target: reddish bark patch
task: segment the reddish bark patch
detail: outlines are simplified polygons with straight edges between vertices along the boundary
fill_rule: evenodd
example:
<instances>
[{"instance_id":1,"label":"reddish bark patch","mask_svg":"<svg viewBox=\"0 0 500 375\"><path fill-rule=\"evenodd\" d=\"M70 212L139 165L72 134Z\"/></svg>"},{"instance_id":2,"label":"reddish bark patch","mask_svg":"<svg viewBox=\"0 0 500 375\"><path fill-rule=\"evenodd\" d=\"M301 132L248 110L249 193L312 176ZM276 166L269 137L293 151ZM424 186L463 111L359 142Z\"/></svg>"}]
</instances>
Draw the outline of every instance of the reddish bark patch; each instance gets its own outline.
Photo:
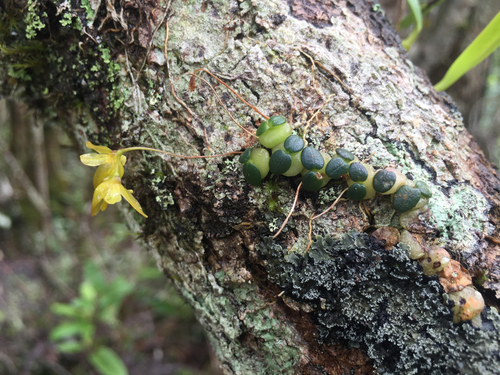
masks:
<instances>
[{"instance_id":1,"label":"reddish bark patch","mask_svg":"<svg viewBox=\"0 0 500 375\"><path fill-rule=\"evenodd\" d=\"M371 30L373 36L382 40L385 45L395 47L399 49L401 53L405 53L401 46L400 39L395 30L385 16L384 12L377 10L378 2L367 0L354 0L344 1L322 0L288 0L291 10L292 15L299 19L305 20L317 27L322 28L332 26L330 19L333 17L340 17L345 18L343 9L348 9L354 14L363 20L367 28Z\"/></svg>"}]
</instances>

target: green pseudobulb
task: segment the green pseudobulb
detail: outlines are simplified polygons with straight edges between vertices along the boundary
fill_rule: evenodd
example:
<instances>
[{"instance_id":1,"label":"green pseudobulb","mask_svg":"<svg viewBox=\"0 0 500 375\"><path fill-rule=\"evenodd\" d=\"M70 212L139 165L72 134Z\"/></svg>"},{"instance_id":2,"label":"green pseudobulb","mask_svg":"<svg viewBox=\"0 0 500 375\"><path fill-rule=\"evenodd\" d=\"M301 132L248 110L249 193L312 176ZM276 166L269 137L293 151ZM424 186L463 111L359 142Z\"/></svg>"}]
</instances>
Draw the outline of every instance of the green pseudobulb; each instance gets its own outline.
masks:
<instances>
[{"instance_id":1,"label":"green pseudobulb","mask_svg":"<svg viewBox=\"0 0 500 375\"><path fill-rule=\"evenodd\" d=\"M291 135L292 131L292 127L286 120L283 116L274 116L265 121L261 124L257 130L256 134L258 137L260 142L264 147L268 148L272 148L285 141L286 138Z\"/></svg>"},{"instance_id":2,"label":"green pseudobulb","mask_svg":"<svg viewBox=\"0 0 500 375\"><path fill-rule=\"evenodd\" d=\"M243 164L243 173L245 178L247 182L254 186L261 186L262 179L266 177L269 171L269 153L266 149L260 148L255 148L253 149L248 149L240 156L239 161Z\"/></svg>"}]
</instances>

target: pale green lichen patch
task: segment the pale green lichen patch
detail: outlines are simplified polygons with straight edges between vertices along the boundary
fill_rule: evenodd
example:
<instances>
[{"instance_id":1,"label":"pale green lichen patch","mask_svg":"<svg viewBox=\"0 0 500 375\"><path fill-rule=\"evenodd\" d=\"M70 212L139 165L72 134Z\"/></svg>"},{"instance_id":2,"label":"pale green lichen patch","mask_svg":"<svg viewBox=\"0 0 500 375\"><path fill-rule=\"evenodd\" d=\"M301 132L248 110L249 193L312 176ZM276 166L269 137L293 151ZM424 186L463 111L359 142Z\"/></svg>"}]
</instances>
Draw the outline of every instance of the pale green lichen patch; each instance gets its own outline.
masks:
<instances>
[{"instance_id":1,"label":"pale green lichen patch","mask_svg":"<svg viewBox=\"0 0 500 375\"><path fill-rule=\"evenodd\" d=\"M488 227L488 218L486 213L489 207L485 198L481 193L467 185L458 185L448 189L448 196L445 196L441 191L433 190L434 195L428 204L435 218L435 224L439 232L439 238L447 244L447 246L453 253L465 256L473 252L475 247L483 233Z\"/></svg>"},{"instance_id":2,"label":"pale green lichen patch","mask_svg":"<svg viewBox=\"0 0 500 375\"><path fill-rule=\"evenodd\" d=\"M196 239L188 232L182 235L174 236L163 246L159 248L156 243L153 248L161 252L156 256L162 268L171 274L173 280L184 299L193 306L199 319L208 329L208 334L220 359L224 364L226 358L238 358L227 362L226 366L231 366L230 372L240 374L266 374L275 373L292 374L294 365L299 361L299 351L292 340L294 333L282 320L273 317L269 307L266 307L257 287L246 282L236 283L230 281L225 273L220 271L212 275L197 260L206 252L201 245L201 235ZM187 284L187 280L196 280L195 284ZM186 221L178 224L183 226ZM151 237L149 241L155 241ZM223 249L213 249L218 251Z\"/></svg>"},{"instance_id":3,"label":"pale green lichen patch","mask_svg":"<svg viewBox=\"0 0 500 375\"><path fill-rule=\"evenodd\" d=\"M45 23L39 18L42 17L47 18L47 13L44 11L40 11L40 3L36 0L28 0L27 11L25 20L26 24L26 36L28 39L32 39L36 37L38 31L43 29L45 27Z\"/></svg>"},{"instance_id":4,"label":"pale green lichen patch","mask_svg":"<svg viewBox=\"0 0 500 375\"><path fill-rule=\"evenodd\" d=\"M452 322L451 303L445 303L442 296L443 290L436 278L424 276L416 263L408 258L406 251L397 246L387 252L366 235L352 232L335 241L330 237L317 237L306 256L286 252L269 237L259 244L257 248L265 261L269 279L285 290L285 294L296 301L312 306L313 310L310 314L319 331L319 340L329 344L339 343L343 345L363 348L373 360L377 373L392 374L495 374L500 364L499 347L500 317L495 309L487 309L482 314L483 326L478 329L468 322L457 325Z\"/></svg>"}]
</instances>

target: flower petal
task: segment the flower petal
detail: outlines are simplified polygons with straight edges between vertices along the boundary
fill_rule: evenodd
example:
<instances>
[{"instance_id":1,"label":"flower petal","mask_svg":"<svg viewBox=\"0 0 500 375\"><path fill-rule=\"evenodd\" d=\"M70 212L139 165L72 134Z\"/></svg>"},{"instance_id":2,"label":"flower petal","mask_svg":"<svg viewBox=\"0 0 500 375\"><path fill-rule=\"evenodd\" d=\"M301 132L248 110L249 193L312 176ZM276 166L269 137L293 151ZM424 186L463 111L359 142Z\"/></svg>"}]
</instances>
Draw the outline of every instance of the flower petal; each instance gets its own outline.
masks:
<instances>
[{"instance_id":1,"label":"flower petal","mask_svg":"<svg viewBox=\"0 0 500 375\"><path fill-rule=\"evenodd\" d=\"M108 204L104 201L103 201L100 208L101 211L105 211L106 207L107 209Z\"/></svg>"},{"instance_id":2,"label":"flower petal","mask_svg":"<svg viewBox=\"0 0 500 375\"><path fill-rule=\"evenodd\" d=\"M122 187L121 183L121 179L117 177L114 177L109 180L103 183L109 183L110 187L110 188L107 192L106 196L104 198L105 202L109 204L114 204L120 202L122 198L121 191L120 187Z\"/></svg>"},{"instance_id":3,"label":"flower petal","mask_svg":"<svg viewBox=\"0 0 500 375\"><path fill-rule=\"evenodd\" d=\"M116 159L112 160L113 162L102 164L99 166L94 175L93 181L94 189L106 179L113 176L115 172L115 168L119 169L118 170L118 177L123 177L124 173L124 166L120 163L116 164Z\"/></svg>"},{"instance_id":4,"label":"flower petal","mask_svg":"<svg viewBox=\"0 0 500 375\"><path fill-rule=\"evenodd\" d=\"M110 188L111 188L110 184L105 182L101 184L95 189L92 202L91 211L92 216L95 216L99 211L101 208L103 211L101 204L104 198L107 194Z\"/></svg>"},{"instance_id":5,"label":"flower petal","mask_svg":"<svg viewBox=\"0 0 500 375\"><path fill-rule=\"evenodd\" d=\"M134 209L143 216L147 218L148 216L143 212L142 208L139 203L131 194L132 191L127 190L124 186L120 184L119 186L121 194Z\"/></svg>"},{"instance_id":6,"label":"flower petal","mask_svg":"<svg viewBox=\"0 0 500 375\"><path fill-rule=\"evenodd\" d=\"M80 155L80 159L82 163L88 166L98 166L106 162L109 157L107 156L109 155L90 153L92 154L86 154Z\"/></svg>"},{"instance_id":7,"label":"flower petal","mask_svg":"<svg viewBox=\"0 0 500 375\"><path fill-rule=\"evenodd\" d=\"M114 169L114 167L113 163L106 163L99 166L96 171L93 178L93 184L94 188L96 188L107 178L111 176Z\"/></svg>"},{"instance_id":8,"label":"flower petal","mask_svg":"<svg viewBox=\"0 0 500 375\"><path fill-rule=\"evenodd\" d=\"M87 141L86 144L87 147L96 151L100 154L109 154L113 151L107 147L103 146L101 146L93 145L91 142Z\"/></svg>"}]
</instances>

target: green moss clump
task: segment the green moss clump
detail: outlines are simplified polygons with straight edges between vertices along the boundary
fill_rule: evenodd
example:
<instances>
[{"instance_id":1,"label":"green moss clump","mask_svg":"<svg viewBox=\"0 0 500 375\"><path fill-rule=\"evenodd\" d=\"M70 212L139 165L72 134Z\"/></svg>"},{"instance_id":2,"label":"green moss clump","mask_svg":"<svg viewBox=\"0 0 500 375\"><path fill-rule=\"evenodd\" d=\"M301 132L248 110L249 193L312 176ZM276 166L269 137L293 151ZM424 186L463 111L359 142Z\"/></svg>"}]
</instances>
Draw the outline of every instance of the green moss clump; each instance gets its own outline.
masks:
<instances>
[{"instance_id":1,"label":"green moss clump","mask_svg":"<svg viewBox=\"0 0 500 375\"><path fill-rule=\"evenodd\" d=\"M482 314L483 322L482 328L476 328L469 322L453 324L452 303L443 299L443 290L436 277L425 276L416 262L410 260L404 250L397 246L388 253L366 234L349 233L340 240L318 237L307 254L287 253L269 237L256 247L265 260L269 279L284 289L287 295L300 302L314 307L314 311L310 313L319 330L319 341L327 344L340 343L344 345L363 348L373 361L378 374L495 374L500 366L500 317L495 309L485 309Z\"/></svg>"}]
</instances>

